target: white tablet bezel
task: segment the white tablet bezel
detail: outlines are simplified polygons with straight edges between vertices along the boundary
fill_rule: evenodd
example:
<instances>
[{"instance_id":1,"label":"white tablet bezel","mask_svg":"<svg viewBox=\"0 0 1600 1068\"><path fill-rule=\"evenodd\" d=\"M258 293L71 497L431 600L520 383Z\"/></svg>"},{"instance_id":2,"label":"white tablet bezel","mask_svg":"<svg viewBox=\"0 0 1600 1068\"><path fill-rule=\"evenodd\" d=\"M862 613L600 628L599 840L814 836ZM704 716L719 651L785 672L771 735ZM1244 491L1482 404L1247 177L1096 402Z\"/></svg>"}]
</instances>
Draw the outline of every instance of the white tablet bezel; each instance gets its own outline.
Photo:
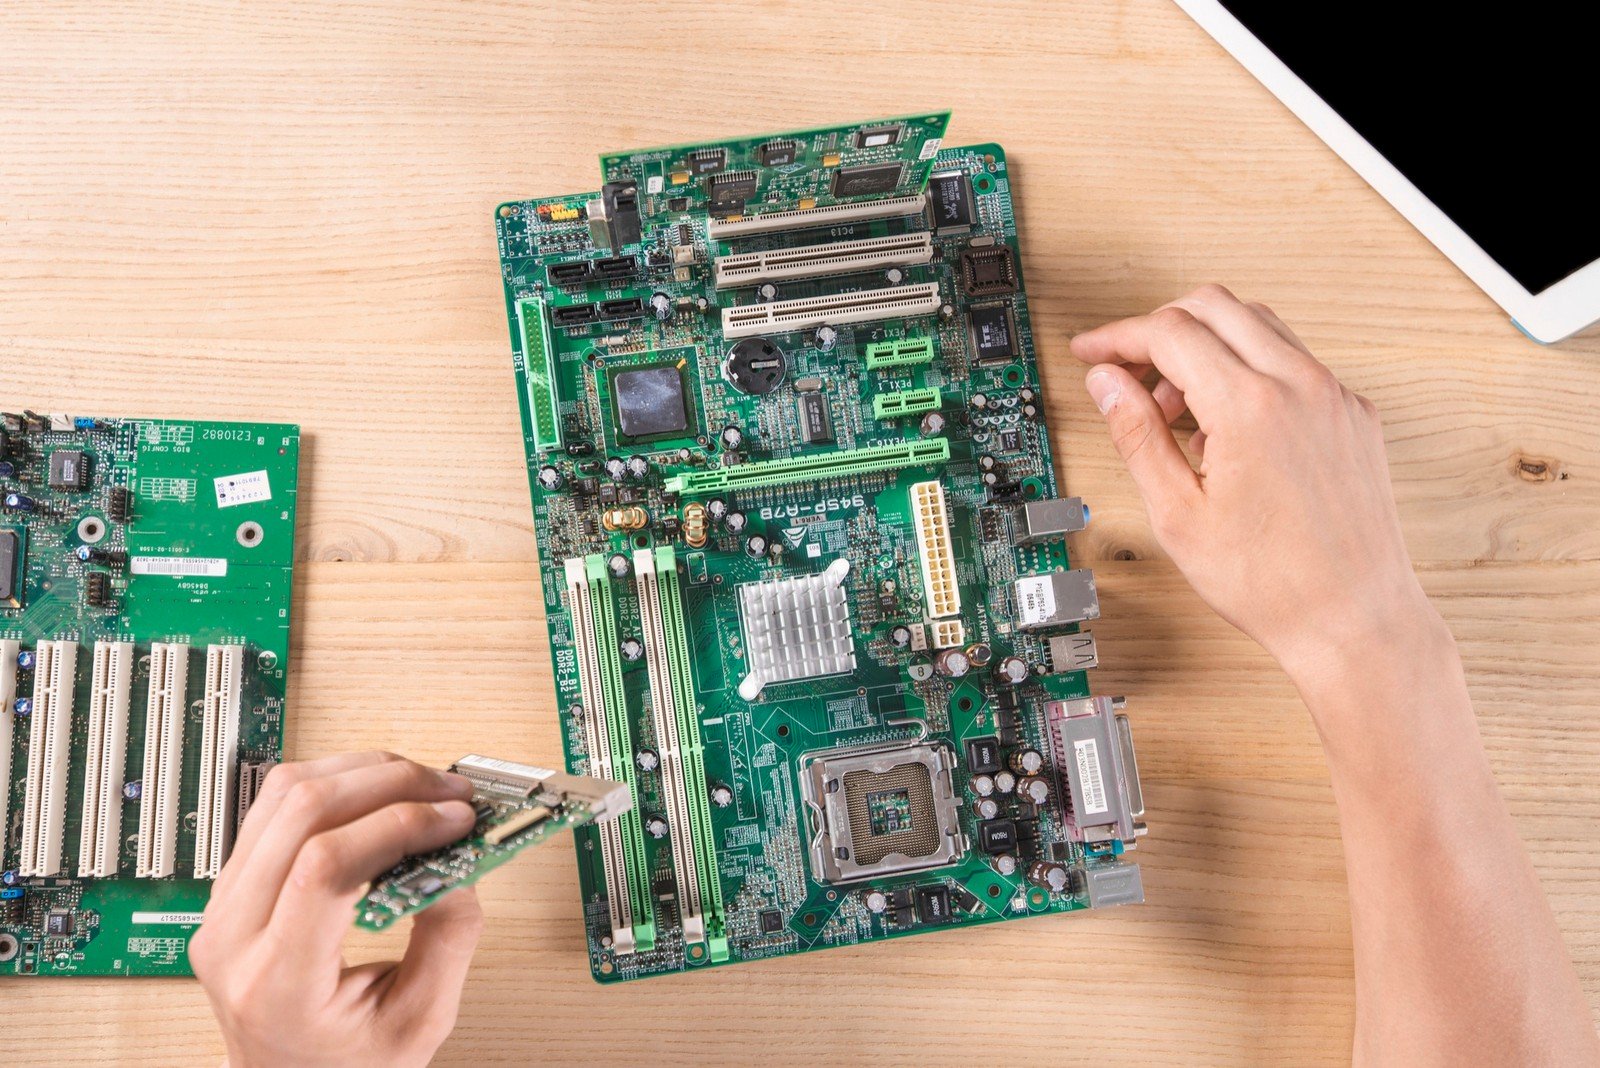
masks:
<instances>
[{"instance_id":1,"label":"white tablet bezel","mask_svg":"<svg viewBox=\"0 0 1600 1068\"><path fill-rule=\"evenodd\" d=\"M1216 0L1174 0L1177 4L1471 279L1511 316L1515 326L1534 339L1546 343L1558 341L1600 320L1600 260L1592 262L1538 294L1530 293L1492 258L1270 50Z\"/></svg>"}]
</instances>

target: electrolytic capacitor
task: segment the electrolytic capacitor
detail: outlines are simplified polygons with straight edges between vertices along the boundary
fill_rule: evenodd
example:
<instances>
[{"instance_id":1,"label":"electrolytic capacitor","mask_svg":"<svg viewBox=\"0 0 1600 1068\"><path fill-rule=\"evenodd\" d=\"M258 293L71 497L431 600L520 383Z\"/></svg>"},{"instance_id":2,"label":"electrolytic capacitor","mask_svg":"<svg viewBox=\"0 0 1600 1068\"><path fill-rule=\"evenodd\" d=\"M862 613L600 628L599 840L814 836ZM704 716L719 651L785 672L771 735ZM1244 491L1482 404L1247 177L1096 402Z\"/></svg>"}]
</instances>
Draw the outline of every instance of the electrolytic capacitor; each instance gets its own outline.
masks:
<instances>
[{"instance_id":1,"label":"electrolytic capacitor","mask_svg":"<svg viewBox=\"0 0 1600 1068\"><path fill-rule=\"evenodd\" d=\"M656 319L663 322L671 319L674 313L671 299L666 293L656 292L650 298L649 305Z\"/></svg>"},{"instance_id":2,"label":"electrolytic capacitor","mask_svg":"<svg viewBox=\"0 0 1600 1068\"><path fill-rule=\"evenodd\" d=\"M970 399L970 403L973 408L981 410L985 409L988 405L988 397L984 394L980 392L974 393Z\"/></svg>"},{"instance_id":3,"label":"electrolytic capacitor","mask_svg":"<svg viewBox=\"0 0 1600 1068\"><path fill-rule=\"evenodd\" d=\"M648 773L656 771L660 765L659 756L655 750L647 748L642 748L636 752L635 761L640 771Z\"/></svg>"},{"instance_id":4,"label":"electrolytic capacitor","mask_svg":"<svg viewBox=\"0 0 1600 1068\"><path fill-rule=\"evenodd\" d=\"M710 790L710 799L717 808L727 808L733 804L734 796L732 789L725 784L715 783Z\"/></svg>"},{"instance_id":5,"label":"electrolytic capacitor","mask_svg":"<svg viewBox=\"0 0 1600 1068\"><path fill-rule=\"evenodd\" d=\"M37 507L37 502L32 498L23 494L14 492L4 495L4 507L11 510L27 512L34 512Z\"/></svg>"},{"instance_id":6,"label":"electrolytic capacitor","mask_svg":"<svg viewBox=\"0 0 1600 1068\"><path fill-rule=\"evenodd\" d=\"M635 480L643 479L649 473L649 464L642 456L632 456L626 462L626 472L628 477Z\"/></svg>"},{"instance_id":7,"label":"electrolytic capacitor","mask_svg":"<svg viewBox=\"0 0 1600 1068\"><path fill-rule=\"evenodd\" d=\"M727 502L720 498L714 497L705 502L706 513L714 523L720 523L728 512Z\"/></svg>"},{"instance_id":8,"label":"electrolytic capacitor","mask_svg":"<svg viewBox=\"0 0 1600 1068\"><path fill-rule=\"evenodd\" d=\"M988 665L992 659L993 649L988 643L979 642L968 646L966 651L973 666L981 668Z\"/></svg>"},{"instance_id":9,"label":"electrolytic capacitor","mask_svg":"<svg viewBox=\"0 0 1600 1068\"><path fill-rule=\"evenodd\" d=\"M35 653L30 650L20 650L17 655L17 666L19 670L24 671L30 670L34 667L35 661Z\"/></svg>"},{"instance_id":10,"label":"electrolytic capacitor","mask_svg":"<svg viewBox=\"0 0 1600 1068\"><path fill-rule=\"evenodd\" d=\"M1044 806L1050 799L1050 788L1047 780L1040 776L1030 776L1018 781L1016 789L1019 799L1035 806Z\"/></svg>"},{"instance_id":11,"label":"electrolytic capacitor","mask_svg":"<svg viewBox=\"0 0 1600 1068\"><path fill-rule=\"evenodd\" d=\"M539 485L546 491L552 491L557 489L562 485L563 479L559 470L555 466L547 465L540 468L536 477Z\"/></svg>"},{"instance_id":12,"label":"electrolytic capacitor","mask_svg":"<svg viewBox=\"0 0 1600 1068\"><path fill-rule=\"evenodd\" d=\"M751 558L759 558L765 555L768 547L768 541L764 536L756 534L750 536L745 543L745 551Z\"/></svg>"},{"instance_id":13,"label":"electrolytic capacitor","mask_svg":"<svg viewBox=\"0 0 1600 1068\"><path fill-rule=\"evenodd\" d=\"M1069 879L1067 868L1059 863L1043 861L1036 861L1029 865L1027 877L1033 884L1054 893L1064 892L1068 887Z\"/></svg>"},{"instance_id":14,"label":"electrolytic capacitor","mask_svg":"<svg viewBox=\"0 0 1600 1068\"><path fill-rule=\"evenodd\" d=\"M619 481L624 478L626 471L626 464L620 457L608 457L604 465L607 476L614 481Z\"/></svg>"},{"instance_id":15,"label":"electrolytic capacitor","mask_svg":"<svg viewBox=\"0 0 1600 1068\"><path fill-rule=\"evenodd\" d=\"M15 476L15 466L11 463L7 461L0 461L0 478L9 478Z\"/></svg>"},{"instance_id":16,"label":"electrolytic capacitor","mask_svg":"<svg viewBox=\"0 0 1600 1068\"><path fill-rule=\"evenodd\" d=\"M883 914L888 908L888 897L880 890L870 890L864 896L864 903L869 912L876 914Z\"/></svg>"},{"instance_id":17,"label":"electrolytic capacitor","mask_svg":"<svg viewBox=\"0 0 1600 1068\"><path fill-rule=\"evenodd\" d=\"M815 346L820 350L826 352L831 351L836 347L838 336L837 329L825 324L816 328L813 337Z\"/></svg>"},{"instance_id":18,"label":"electrolytic capacitor","mask_svg":"<svg viewBox=\"0 0 1600 1068\"><path fill-rule=\"evenodd\" d=\"M13 711L16 716L21 717L26 717L31 714L33 703L31 698L23 697L15 700L13 704Z\"/></svg>"},{"instance_id":19,"label":"electrolytic capacitor","mask_svg":"<svg viewBox=\"0 0 1600 1068\"><path fill-rule=\"evenodd\" d=\"M1012 771L1022 776L1028 776L1037 775L1044 766L1044 760L1042 754L1037 750L1029 747L1019 749L1011 753L1008 762Z\"/></svg>"},{"instance_id":20,"label":"electrolytic capacitor","mask_svg":"<svg viewBox=\"0 0 1600 1068\"><path fill-rule=\"evenodd\" d=\"M744 530L747 524L747 519L744 513L736 511L730 511L724 519L724 526L730 533L739 534Z\"/></svg>"},{"instance_id":21,"label":"electrolytic capacitor","mask_svg":"<svg viewBox=\"0 0 1600 1068\"><path fill-rule=\"evenodd\" d=\"M138 780L125 782L122 791L124 799L132 801L141 799L142 793L142 781Z\"/></svg>"},{"instance_id":22,"label":"electrolytic capacitor","mask_svg":"<svg viewBox=\"0 0 1600 1068\"><path fill-rule=\"evenodd\" d=\"M660 840L668 836L668 823L662 816L652 814L646 819L645 828L652 838Z\"/></svg>"},{"instance_id":23,"label":"electrolytic capacitor","mask_svg":"<svg viewBox=\"0 0 1600 1068\"><path fill-rule=\"evenodd\" d=\"M938 412L932 412L925 414L919 424L922 435L933 436L941 434L945 431L947 423L944 415Z\"/></svg>"},{"instance_id":24,"label":"electrolytic capacitor","mask_svg":"<svg viewBox=\"0 0 1600 1068\"><path fill-rule=\"evenodd\" d=\"M1011 854L1000 854L992 858L992 863L996 871L1003 876L1011 876L1016 872L1018 864L1016 857Z\"/></svg>"},{"instance_id":25,"label":"electrolytic capacitor","mask_svg":"<svg viewBox=\"0 0 1600 1068\"><path fill-rule=\"evenodd\" d=\"M978 466L981 471L990 471L994 470L998 462L994 456L985 454L978 457Z\"/></svg>"},{"instance_id":26,"label":"electrolytic capacitor","mask_svg":"<svg viewBox=\"0 0 1600 1068\"><path fill-rule=\"evenodd\" d=\"M995 789L1002 794L1010 794L1015 790L1016 778L1010 771L1002 770L994 775Z\"/></svg>"},{"instance_id":27,"label":"electrolytic capacitor","mask_svg":"<svg viewBox=\"0 0 1600 1068\"><path fill-rule=\"evenodd\" d=\"M933 665L936 672L946 677L953 678L964 677L970 669L970 661L964 650L959 648L949 648L941 651L935 655Z\"/></svg>"},{"instance_id":28,"label":"electrolytic capacitor","mask_svg":"<svg viewBox=\"0 0 1600 1068\"><path fill-rule=\"evenodd\" d=\"M970 785L975 794L981 797L987 797L993 794L995 790L994 778L987 774L979 774L972 777Z\"/></svg>"},{"instance_id":29,"label":"electrolytic capacitor","mask_svg":"<svg viewBox=\"0 0 1600 1068\"><path fill-rule=\"evenodd\" d=\"M722 448L726 451L736 451L741 447L744 441L744 435L739 427L731 425L724 428L719 435L719 440Z\"/></svg>"},{"instance_id":30,"label":"electrolytic capacitor","mask_svg":"<svg viewBox=\"0 0 1600 1068\"><path fill-rule=\"evenodd\" d=\"M908 626L898 625L890 629L889 636L890 645L898 649L908 648L911 642L911 632Z\"/></svg>"},{"instance_id":31,"label":"electrolytic capacitor","mask_svg":"<svg viewBox=\"0 0 1600 1068\"><path fill-rule=\"evenodd\" d=\"M637 662L644 656L644 644L637 638L631 636L623 639L620 643L619 651L624 661L631 662Z\"/></svg>"},{"instance_id":32,"label":"electrolytic capacitor","mask_svg":"<svg viewBox=\"0 0 1600 1068\"><path fill-rule=\"evenodd\" d=\"M980 797L975 804L974 810L980 819L989 820L998 816L1000 809L999 802L992 797Z\"/></svg>"},{"instance_id":33,"label":"electrolytic capacitor","mask_svg":"<svg viewBox=\"0 0 1600 1068\"><path fill-rule=\"evenodd\" d=\"M776 299L778 292L776 285L769 282L760 285L757 289L757 296L763 301L771 301Z\"/></svg>"},{"instance_id":34,"label":"electrolytic capacitor","mask_svg":"<svg viewBox=\"0 0 1600 1068\"><path fill-rule=\"evenodd\" d=\"M994 672L996 679L1003 684L1014 686L1026 681L1029 675L1029 667L1022 658L1014 656L1008 656L1003 658L996 664Z\"/></svg>"},{"instance_id":35,"label":"electrolytic capacitor","mask_svg":"<svg viewBox=\"0 0 1600 1068\"><path fill-rule=\"evenodd\" d=\"M630 569L629 560L625 554L619 552L611 555L608 559L608 570L614 578L622 578L628 576Z\"/></svg>"}]
</instances>

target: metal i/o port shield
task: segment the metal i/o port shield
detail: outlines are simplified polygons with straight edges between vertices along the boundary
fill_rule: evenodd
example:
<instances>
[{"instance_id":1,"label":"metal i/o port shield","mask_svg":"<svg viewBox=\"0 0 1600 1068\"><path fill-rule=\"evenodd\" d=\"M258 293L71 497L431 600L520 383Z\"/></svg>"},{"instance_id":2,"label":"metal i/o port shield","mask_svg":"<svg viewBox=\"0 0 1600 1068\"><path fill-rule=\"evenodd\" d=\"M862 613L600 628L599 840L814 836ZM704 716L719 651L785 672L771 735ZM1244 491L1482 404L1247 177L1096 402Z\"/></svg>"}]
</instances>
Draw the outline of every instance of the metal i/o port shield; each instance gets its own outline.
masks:
<instances>
[{"instance_id":1,"label":"metal i/o port shield","mask_svg":"<svg viewBox=\"0 0 1600 1068\"><path fill-rule=\"evenodd\" d=\"M215 645L208 646L203 714L200 790L195 839L194 878L215 879L222 869L232 844L233 824L229 805L235 798L242 688L243 649L238 645Z\"/></svg>"},{"instance_id":2,"label":"metal i/o port shield","mask_svg":"<svg viewBox=\"0 0 1600 1068\"><path fill-rule=\"evenodd\" d=\"M108 878L117 875L120 857L124 775L131 699L131 679L134 643L102 641L95 644L92 672L92 689L86 746L78 870L79 878Z\"/></svg>"},{"instance_id":3,"label":"metal i/o port shield","mask_svg":"<svg viewBox=\"0 0 1600 1068\"><path fill-rule=\"evenodd\" d=\"M942 303L938 283L919 283L877 289L730 307L721 310L723 336L730 339L803 330L823 325L836 325L928 316L936 312Z\"/></svg>"},{"instance_id":4,"label":"metal i/o port shield","mask_svg":"<svg viewBox=\"0 0 1600 1068\"><path fill-rule=\"evenodd\" d=\"M179 643L155 643L151 646L150 673L147 703L136 875L140 878L167 878L174 874L187 698L189 645Z\"/></svg>"},{"instance_id":5,"label":"metal i/o port shield","mask_svg":"<svg viewBox=\"0 0 1600 1068\"><path fill-rule=\"evenodd\" d=\"M69 640L38 641L35 650L35 674L20 863L17 872L26 877L53 877L61 873L72 712L74 706L77 642Z\"/></svg>"}]
</instances>

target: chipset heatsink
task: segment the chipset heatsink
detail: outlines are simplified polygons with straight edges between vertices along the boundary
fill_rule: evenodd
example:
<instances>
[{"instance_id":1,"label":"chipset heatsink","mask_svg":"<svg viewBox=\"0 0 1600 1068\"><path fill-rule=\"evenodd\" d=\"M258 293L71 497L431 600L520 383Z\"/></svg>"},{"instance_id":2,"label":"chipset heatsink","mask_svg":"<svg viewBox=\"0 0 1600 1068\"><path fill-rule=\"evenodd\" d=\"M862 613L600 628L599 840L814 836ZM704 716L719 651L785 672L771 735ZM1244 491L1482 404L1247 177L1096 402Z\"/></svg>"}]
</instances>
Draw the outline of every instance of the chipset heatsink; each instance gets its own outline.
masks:
<instances>
[{"instance_id":1,"label":"chipset heatsink","mask_svg":"<svg viewBox=\"0 0 1600 1068\"><path fill-rule=\"evenodd\" d=\"M835 559L823 572L784 580L746 583L738 591L749 671L737 689L744 701L756 700L766 685L854 672L856 663L847 599L843 584L850 567L848 559Z\"/></svg>"}]
</instances>

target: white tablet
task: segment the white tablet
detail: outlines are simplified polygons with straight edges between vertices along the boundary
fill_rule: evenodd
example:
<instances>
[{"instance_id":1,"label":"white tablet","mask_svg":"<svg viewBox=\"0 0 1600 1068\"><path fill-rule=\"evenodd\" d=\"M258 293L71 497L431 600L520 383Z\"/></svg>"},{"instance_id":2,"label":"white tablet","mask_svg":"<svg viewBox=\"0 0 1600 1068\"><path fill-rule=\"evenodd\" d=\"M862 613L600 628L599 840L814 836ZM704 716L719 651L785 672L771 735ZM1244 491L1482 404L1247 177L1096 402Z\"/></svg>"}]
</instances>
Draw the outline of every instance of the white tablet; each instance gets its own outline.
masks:
<instances>
[{"instance_id":1,"label":"white tablet","mask_svg":"<svg viewBox=\"0 0 1600 1068\"><path fill-rule=\"evenodd\" d=\"M1541 342L1557 341L1600 320L1600 169L1591 164L1600 93L1593 70L1600 55L1600 18L1595 5L1532 0L1508 6L1378 4L1363 0L1330 5L1305 5L1275 0L1175 0L1178 4L1508 313L1519 328Z\"/></svg>"}]
</instances>

